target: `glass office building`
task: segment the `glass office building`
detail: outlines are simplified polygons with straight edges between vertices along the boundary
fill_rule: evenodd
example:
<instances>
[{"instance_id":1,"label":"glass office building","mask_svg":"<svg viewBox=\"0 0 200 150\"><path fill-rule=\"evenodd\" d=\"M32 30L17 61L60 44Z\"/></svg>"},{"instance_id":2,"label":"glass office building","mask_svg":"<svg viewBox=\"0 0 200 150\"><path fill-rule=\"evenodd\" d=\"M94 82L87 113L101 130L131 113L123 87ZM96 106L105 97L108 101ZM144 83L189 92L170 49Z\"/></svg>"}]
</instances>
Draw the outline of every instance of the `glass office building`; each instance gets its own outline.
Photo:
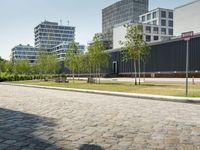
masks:
<instances>
[{"instance_id":1,"label":"glass office building","mask_svg":"<svg viewBox=\"0 0 200 150\"><path fill-rule=\"evenodd\" d=\"M65 26L57 24L59 23L53 22L45 21L39 24L39 25L35 27L34 31L35 37L35 46L36 48L45 49L51 49L51 48L56 46L65 41L68 42L73 41L75 38L75 27L69 26Z\"/></svg>"},{"instance_id":2,"label":"glass office building","mask_svg":"<svg viewBox=\"0 0 200 150\"><path fill-rule=\"evenodd\" d=\"M140 15L145 13L148 12L149 0L122 0L120 1L115 3L107 7L102 10L102 31L104 35L103 41L110 41L112 45L113 37L113 29L116 24L119 24L128 21L135 22L139 22L139 17Z\"/></svg>"},{"instance_id":3,"label":"glass office building","mask_svg":"<svg viewBox=\"0 0 200 150\"><path fill-rule=\"evenodd\" d=\"M63 42L58 45L54 47L50 50L50 52L57 55L59 61L64 61L66 52L69 47L71 42ZM76 43L79 48L79 49L83 54L85 50L85 45L81 45L78 43Z\"/></svg>"},{"instance_id":4,"label":"glass office building","mask_svg":"<svg viewBox=\"0 0 200 150\"><path fill-rule=\"evenodd\" d=\"M20 45L22 44L18 45L13 48L12 47L11 54L11 60L15 61L20 60L27 60L31 63L34 63L36 61L37 57L39 54L39 53L38 49L35 48L29 45Z\"/></svg>"}]
</instances>

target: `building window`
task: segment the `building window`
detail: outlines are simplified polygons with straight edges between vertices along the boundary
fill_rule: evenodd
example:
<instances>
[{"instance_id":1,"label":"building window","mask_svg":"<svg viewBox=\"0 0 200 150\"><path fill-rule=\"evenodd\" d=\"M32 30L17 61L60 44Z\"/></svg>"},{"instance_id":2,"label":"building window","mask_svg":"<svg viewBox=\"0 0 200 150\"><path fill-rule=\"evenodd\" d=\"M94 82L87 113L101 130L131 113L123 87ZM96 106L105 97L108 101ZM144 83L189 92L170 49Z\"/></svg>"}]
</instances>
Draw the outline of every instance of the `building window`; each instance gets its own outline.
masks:
<instances>
[{"instance_id":1,"label":"building window","mask_svg":"<svg viewBox=\"0 0 200 150\"><path fill-rule=\"evenodd\" d=\"M157 20L155 20L151 23L154 25L157 25Z\"/></svg>"},{"instance_id":2,"label":"building window","mask_svg":"<svg viewBox=\"0 0 200 150\"><path fill-rule=\"evenodd\" d=\"M166 28L161 28L161 34L166 35Z\"/></svg>"},{"instance_id":3,"label":"building window","mask_svg":"<svg viewBox=\"0 0 200 150\"><path fill-rule=\"evenodd\" d=\"M153 12L153 19L157 17L157 13L155 12Z\"/></svg>"},{"instance_id":4,"label":"building window","mask_svg":"<svg viewBox=\"0 0 200 150\"><path fill-rule=\"evenodd\" d=\"M163 20L162 18L161 22L161 26L166 26L166 20Z\"/></svg>"},{"instance_id":5,"label":"building window","mask_svg":"<svg viewBox=\"0 0 200 150\"><path fill-rule=\"evenodd\" d=\"M169 20L168 25L169 27L173 27L173 21L171 20Z\"/></svg>"},{"instance_id":6,"label":"building window","mask_svg":"<svg viewBox=\"0 0 200 150\"><path fill-rule=\"evenodd\" d=\"M146 26L146 33L151 33L151 27L150 26Z\"/></svg>"},{"instance_id":7,"label":"building window","mask_svg":"<svg viewBox=\"0 0 200 150\"><path fill-rule=\"evenodd\" d=\"M142 22L146 21L145 20L145 16L142 16Z\"/></svg>"},{"instance_id":8,"label":"building window","mask_svg":"<svg viewBox=\"0 0 200 150\"><path fill-rule=\"evenodd\" d=\"M158 29L158 27L154 27L153 30L154 34L158 34L159 27Z\"/></svg>"},{"instance_id":9,"label":"building window","mask_svg":"<svg viewBox=\"0 0 200 150\"><path fill-rule=\"evenodd\" d=\"M151 18L151 14L148 14L147 16L147 20L150 20Z\"/></svg>"},{"instance_id":10,"label":"building window","mask_svg":"<svg viewBox=\"0 0 200 150\"><path fill-rule=\"evenodd\" d=\"M168 33L169 31L169 35L173 35L173 29L169 29Z\"/></svg>"},{"instance_id":11,"label":"building window","mask_svg":"<svg viewBox=\"0 0 200 150\"><path fill-rule=\"evenodd\" d=\"M160 40L159 39L159 37L158 36L154 36L154 41Z\"/></svg>"},{"instance_id":12,"label":"building window","mask_svg":"<svg viewBox=\"0 0 200 150\"><path fill-rule=\"evenodd\" d=\"M151 36L150 35L146 35L146 42L151 42Z\"/></svg>"},{"instance_id":13,"label":"building window","mask_svg":"<svg viewBox=\"0 0 200 150\"><path fill-rule=\"evenodd\" d=\"M168 18L173 19L173 12L169 12L168 14Z\"/></svg>"},{"instance_id":14,"label":"building window","mask_svg":"<svg viewBox=\"0 0 200 150\"><path fill-rule=\"evenodd\" d=\"M166 18L166 11L161 11L161 16L162 18Z\"/></svg>"}]
</instances>

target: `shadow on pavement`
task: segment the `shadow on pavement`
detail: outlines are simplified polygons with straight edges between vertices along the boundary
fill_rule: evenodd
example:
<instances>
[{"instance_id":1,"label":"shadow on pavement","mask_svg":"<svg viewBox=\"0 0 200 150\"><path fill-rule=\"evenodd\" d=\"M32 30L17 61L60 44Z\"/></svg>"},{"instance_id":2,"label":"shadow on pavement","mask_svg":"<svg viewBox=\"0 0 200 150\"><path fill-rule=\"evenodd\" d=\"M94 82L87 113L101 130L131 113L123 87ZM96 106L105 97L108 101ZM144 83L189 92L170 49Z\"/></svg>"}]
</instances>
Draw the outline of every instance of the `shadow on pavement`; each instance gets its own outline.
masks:
<instances>
[{"instance_id":1,"label":"shadow on pavement","mask_svg":"<svg viewBox=\"0 0 200 150\"><path fill-rule=\"evenodd\" d=\"M91 145L85 144L81 146L80 149L81 150L103 150L100 146L96 145Z\"/></svg>"},{"instance_id":2,"label":"shadow on pavement","mask_svg":"<svg viewBox=\"0 0 200 150\"><path fill-rule=\"evenodd\" d=\"M17 111L10 110L8 109L4 109L0 108L0 150L7 150L36 149L38 150L53 149L55 150L60 148L56 147L53 143L56 141L49 142L49 140L45 138L46 134L50 134L53 133L53 129L56 125L54 120L50 118L41 117L36 115L29 114ZM38 137L43 136L45 137L40 138Z\"/></svg>"}]
</instances>

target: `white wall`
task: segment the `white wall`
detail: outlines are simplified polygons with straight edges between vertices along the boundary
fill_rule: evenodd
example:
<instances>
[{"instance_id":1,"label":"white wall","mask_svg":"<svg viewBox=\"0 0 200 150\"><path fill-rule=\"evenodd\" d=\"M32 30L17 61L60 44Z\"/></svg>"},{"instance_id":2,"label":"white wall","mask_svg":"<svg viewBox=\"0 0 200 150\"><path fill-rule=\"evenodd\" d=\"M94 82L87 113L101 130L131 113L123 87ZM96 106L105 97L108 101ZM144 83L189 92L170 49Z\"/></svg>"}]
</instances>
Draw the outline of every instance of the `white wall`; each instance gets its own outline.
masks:
<instances>
[{"instance_id":1,"label":"white wall","mask_svg":"<svg viewBox=\"0 0 200 150\"><path fill-rule=\"evenodd\" d=\"M121 47L120 42L120 41L124 41L125 39L126 32L126 28L122 25L123 26L115 27L113 30L113 48L116 49Z\"/></svg>"},{"instance_id":2,"label":"white wall","mask_svg":"<svg viewBox=\"0 0 200 150\"><path fill-rule=\"evenodd\" d=\"M194 31L194 33L196 33L200 32L200 0L196 1L187 5L175 8L174 15L174 35L176 36L180 36L182 32Z\"/></svg>"}]
</instances>

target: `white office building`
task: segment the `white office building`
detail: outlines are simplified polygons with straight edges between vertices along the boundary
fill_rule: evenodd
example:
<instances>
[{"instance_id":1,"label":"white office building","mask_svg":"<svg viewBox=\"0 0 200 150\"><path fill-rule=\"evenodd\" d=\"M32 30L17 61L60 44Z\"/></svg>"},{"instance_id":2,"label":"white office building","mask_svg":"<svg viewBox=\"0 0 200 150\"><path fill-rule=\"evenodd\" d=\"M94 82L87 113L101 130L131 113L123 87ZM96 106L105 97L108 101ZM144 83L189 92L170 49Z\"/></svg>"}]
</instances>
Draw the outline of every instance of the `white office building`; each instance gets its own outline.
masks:
<instances>
[{"instance_id":1,"label":"white office building","mask_svg":"<svg viewBox=\"0 0 200 150\"><path fill-rule=\"evenodd\" d=\"M11 60L15 61L20 60L27 60L31 63L34 63L37 58L37 57L39 54L39 53L38 49L34 48L33 46L27 45L22 45L20 44L18 45L13 48L12 47L11 54Z\"/></svg>"},{"instance_id":2,"label":"white office building","mask_svg":"<svg viewBox=\"0 0 200 150\"><path fill-rule=\"evenodd\" d=\"M139 16L139 22L143 24L144 30L143 28L144 33L144 37L143 35L144 40L148 43L151 43L166 40L170 39L173 35L173 10L170 9L158 8ZM120 41L124 41L124 40L126 33L126 29L124 26L124 24L128 23L127 21L126 23L120 24L115 26L115 27L113 30L113 47L114 49L119 48L121 47L120 42ZM139 24L137 23L131 23L134 24Z\"/></svg>"},{"instance_id":3,"label":"white office building","mask_svg":"<svg viewBox=\"0 0 200 150\"><path fill-rule=\"evenodd\" d=\"M167 39L168 39L173 36L173 23L174 25L173 18L173 10L169 9L159 8L157 8L145 14L139 16L140 23L143 23L145 27L144 32L146 36L145 37L146 42L154 42L161 41Z\"/></svg>"},{"instance_id":4,"label":"white office building","mask_svg":"<svg viewBox=\"0 0 200 150\"><path fill-rule=\"evenodd\" d=\"M71 42L64 42L60 43L59 45L57 45L51 49L51 53L53 53L57 55L59 61L64 61L65 57L65 54L70 45ZM85 50L85 45L81 45L78 43L76 43L79 48L80 51L84 52Z\"/></svg>"},{"instance_id":5,"label":"white office building","mask_svg":"<svg viewBox=\"0 0 200 150\"><path fill-rule=\"evenodd\" d=\"M194 31L194 33L200 33L200 0L196 0L194 1L181 6L175 8L174 13L174 35L176 36L180 36L183 32Z\"/></svg>"},{"instance_id":6,"label":"white office building","mask_svg":"<svg viewBox=\"0 0 200 150\"><path fill-rule=\"evenodd\" d=\"M71 26L66 26L60 25L56 22L53 22L45 21L41 23L34 28L35 40L35 46L36 48L45 49L50 49L55 46L65 41L68 42L73 41L75 38L75 27Z\"/></svg>"}]
</instances>

